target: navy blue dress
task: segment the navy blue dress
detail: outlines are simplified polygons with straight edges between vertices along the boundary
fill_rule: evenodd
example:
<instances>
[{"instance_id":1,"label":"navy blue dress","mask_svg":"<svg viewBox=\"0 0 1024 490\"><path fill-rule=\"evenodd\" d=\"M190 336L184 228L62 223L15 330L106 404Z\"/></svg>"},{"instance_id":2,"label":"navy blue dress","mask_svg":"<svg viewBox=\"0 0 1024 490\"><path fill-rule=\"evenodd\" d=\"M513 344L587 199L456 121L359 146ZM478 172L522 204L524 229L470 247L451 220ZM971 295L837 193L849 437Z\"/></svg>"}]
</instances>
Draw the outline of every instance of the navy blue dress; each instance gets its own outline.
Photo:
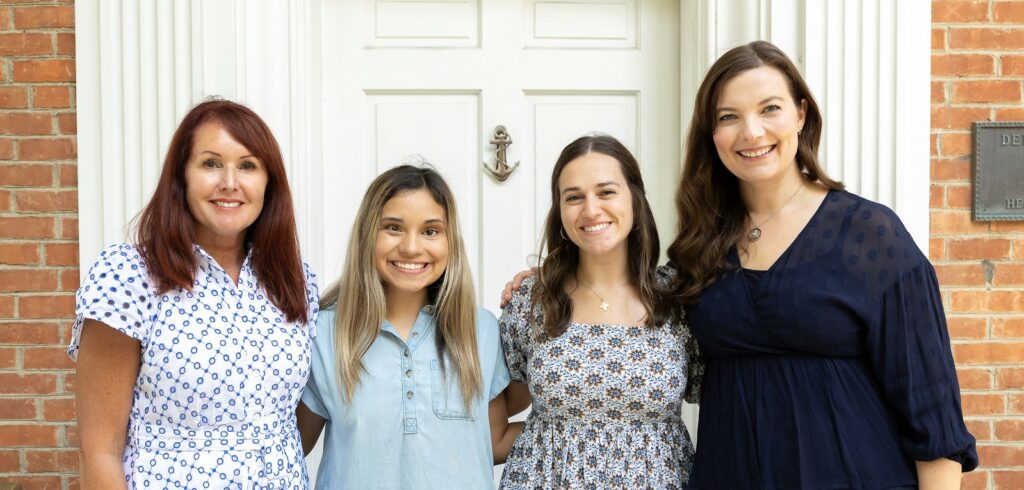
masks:
<instances>
[{"instance_id":1,"label":"navy blue dress","mask_svg":"<svg viewBox=\"0 0 1024 490\"><path fill-rule=\"evenodd\" d=\"M967 472L978 465L975 441L963 423L958 385L938 286L933 268L891 209L844 191L831 191L805 228L771 268L763 272L741 270L735 249L729 255L735 269L724 273L702 293L700 303L687 309L689 324L704 351L706 366L699 418L697 450L690 485L699 489L846 489L887 489L916 486L915 460L953 459Z\"/></svg>"}]
</instances>

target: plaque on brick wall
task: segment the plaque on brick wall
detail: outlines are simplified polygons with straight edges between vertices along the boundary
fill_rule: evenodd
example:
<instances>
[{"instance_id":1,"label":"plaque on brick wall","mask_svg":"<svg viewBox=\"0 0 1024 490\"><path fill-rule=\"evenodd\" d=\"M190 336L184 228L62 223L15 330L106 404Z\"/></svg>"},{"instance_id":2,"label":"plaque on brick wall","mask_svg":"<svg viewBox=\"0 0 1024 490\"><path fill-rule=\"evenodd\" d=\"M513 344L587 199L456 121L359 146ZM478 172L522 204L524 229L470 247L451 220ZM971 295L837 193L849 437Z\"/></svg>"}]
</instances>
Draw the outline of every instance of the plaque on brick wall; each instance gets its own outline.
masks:
<instances>
[{"instance_id":1,"label":"plaque on brick wall","mask_svg":"<svg viewBox=\"0 0 1024 490\"><path fill-rule=\"evenodd\" d=\"M974 135L973 172L974 176L973 195L973 219L979 221L1009 220L1014 221L1024 221L1024 122L974 122L973 127Z\"/></svg>"}]
</instances>

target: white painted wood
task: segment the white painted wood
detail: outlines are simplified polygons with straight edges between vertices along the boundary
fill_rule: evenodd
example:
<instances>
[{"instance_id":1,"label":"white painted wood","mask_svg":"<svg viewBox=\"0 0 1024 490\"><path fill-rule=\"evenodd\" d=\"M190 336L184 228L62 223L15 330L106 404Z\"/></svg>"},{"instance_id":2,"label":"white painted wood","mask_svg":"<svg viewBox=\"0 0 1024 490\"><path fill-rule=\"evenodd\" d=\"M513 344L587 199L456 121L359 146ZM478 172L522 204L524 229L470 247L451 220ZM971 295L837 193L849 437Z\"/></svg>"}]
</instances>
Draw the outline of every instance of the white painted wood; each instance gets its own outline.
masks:
<instances>
[{"instance_id":1,"label":"white painted wood","mask_svg":"<svg viewBox=\"0 0 1024 490\"><path fill-rule=\"evenodd\" d=\"M637 0L546 1L532 0L527 3L524 19L525 25L526 45L531 47L588 48L614 47L623 48L635 48L637 41L636 35L638 20Z\"/></svg>"},{"instance_id":2,"label":"white painted wood","mask_svg":"<svg viewBox=\"0 0 1024 490\"><path fill-rule=\"evenodd\" d=\"M480 0L367 0L361 17L367 26L366 47L478 47L480 27L479 22Z\"/></svg>"}]
</instances>

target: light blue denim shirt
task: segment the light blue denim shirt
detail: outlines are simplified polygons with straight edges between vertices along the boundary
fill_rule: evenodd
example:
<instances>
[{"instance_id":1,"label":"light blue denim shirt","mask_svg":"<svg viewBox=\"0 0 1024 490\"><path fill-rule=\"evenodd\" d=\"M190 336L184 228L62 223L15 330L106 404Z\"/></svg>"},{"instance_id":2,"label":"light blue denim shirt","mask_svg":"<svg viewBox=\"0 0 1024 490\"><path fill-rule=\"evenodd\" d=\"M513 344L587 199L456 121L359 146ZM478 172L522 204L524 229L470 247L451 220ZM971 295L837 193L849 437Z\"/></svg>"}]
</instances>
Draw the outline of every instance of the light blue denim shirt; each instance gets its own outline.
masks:
<instances>
[{"instance_id":1,"label":"light blue denim shirt","mask_svg":"<svg viewBox=\"0 0 1024 490\"><path fill-rule=\"evenodd\" d=\"M488 403L509 384L509 376L502 351L497 319L485 309L477 308L477 341L485 396L474 400L468 413L463 406L461 392L447 360L449 379L446 383L439 368L435 339L437 332L432 306L421 310L406 343L387 320L383 323L376 339L362 359L365 369L350 405L340 397L336 368L334 323L336 312L333 308L321 312L317 321L318 334L313 343L311 373L301 400L309 409L327 419L324 450L316 482L317 489L353 488L394 489L460 488L471 489L493 488L493 460L488 419Z\"/></svg>"}]
</instances>

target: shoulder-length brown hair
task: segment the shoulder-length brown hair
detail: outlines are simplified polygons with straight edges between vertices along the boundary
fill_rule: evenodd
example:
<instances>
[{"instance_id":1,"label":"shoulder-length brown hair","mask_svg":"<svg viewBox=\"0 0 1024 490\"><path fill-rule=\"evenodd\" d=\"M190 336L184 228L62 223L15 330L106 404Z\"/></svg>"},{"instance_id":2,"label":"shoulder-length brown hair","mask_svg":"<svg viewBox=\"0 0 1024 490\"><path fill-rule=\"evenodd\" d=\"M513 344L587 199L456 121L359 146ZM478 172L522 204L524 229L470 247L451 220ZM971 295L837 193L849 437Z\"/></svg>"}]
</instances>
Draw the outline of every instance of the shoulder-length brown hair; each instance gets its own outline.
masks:
<instances>
[{"instance_id":1,"label":"shoulder-length brown hair","mask_svg":"<svg viewBox=\"0 0 1024 490\"><path fill-rule=\"evenodd\" d=\"M832 189L843 189L843 184L828 177L817 160L822 128L822 119L819 108L806 83L793 63L779 48L765 41L756 41L729 50L710 67L697 93L688 137L681 182L676 197L676 204L679 215L679 234L668 250L669 259L679 273L673 286L675 298L683 304L696 303L702 290L712 284L717 274L729 267L726 261L728 251L737 244L746 227L747 209L740 195L738 179L725 167L718 155L713 139L716 121L715 114L722 89L727 82L744 72L764 66L774 67L788 80L791 95L795 103L806 102L805 124L802 128L795 160L804 177L812 182L816 181Z\"/></svg>"},{"instance_id":2,"label":"shoulder-length brown hair","mask_svg":"<svg viewBox=\"0 0 1024 490\"><path fill-rule=\"evenodd\" d=\"M235 139L263 163L268 173L263 208L254 223L247 230L247 240L251 245L251 263L259 283L266 291L270 299L284 314L288 321L306 323L309 308L300 254L291 195L279 146L266 123L250 109L240 104L224 100L209 100L196 105L183 119L174 134L165 157L161 174L153 196L138 218L136 241L146 265L161 294L175 288L188 289L193 288L198 262L194 251L195 224L187 206L185 169L192 152L197 128L208 122L218 123Z\"/></svg>"},{"instance_id":3,"label":"shoulder-length brown hair","mask_svg":"<svg viewBox=\"0 0 1024 490\"><path fill-rule=\"evenodd\" d=\"M645 323L650 326L662 325L670 315L670 301L665 301L666 292L656 282L656 272L660 251L659 239L653 214L647 198L638 162L624 145L609 135L595 134L578 138L563 149L555 164L551 178L551 205L543 232L541 255L544 259L539 269L537 281L532 290L533 308L540 307L543 315L543 328L548 338L558 337L567 329L573 313L573 303L565 287L567 280L575 274L579 260L579 247L564 236L561 213L559 179L564 168L575 159L593 152L604 154L618 161L632 196L634 228L628 235L628 257L630 281L638 290L646 311Z\"/></svg>"}]
</instances>

